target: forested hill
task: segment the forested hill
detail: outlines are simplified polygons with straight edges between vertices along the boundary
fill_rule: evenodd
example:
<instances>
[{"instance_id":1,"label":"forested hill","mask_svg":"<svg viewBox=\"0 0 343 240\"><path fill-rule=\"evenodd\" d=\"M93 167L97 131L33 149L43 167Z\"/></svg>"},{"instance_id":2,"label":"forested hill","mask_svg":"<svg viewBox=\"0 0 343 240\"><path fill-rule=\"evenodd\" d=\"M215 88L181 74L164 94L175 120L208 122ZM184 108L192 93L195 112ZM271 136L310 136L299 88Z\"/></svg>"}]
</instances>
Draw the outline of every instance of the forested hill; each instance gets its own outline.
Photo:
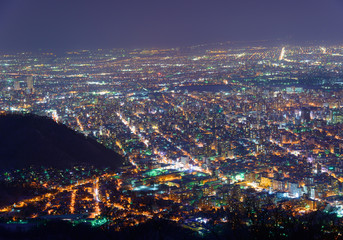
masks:
<instances>
[{"instance_id":1,"label":"forested hill","mask_svg":"<svg viewBox=\"0 0 343 240\"><path fill-rule=\"evenodd\" d=\"M59 124L48 118L34 115L6 114L8 115L0 115L0 161L2 169L11 168L22 168L30 166L40 166L60 168L65 168L81 164L92 165L96 167L105 167L116 168L122 164L123 158L117 153L100 144L95 140L78 133L62 124Z\"/></svg>"}]
</instances>

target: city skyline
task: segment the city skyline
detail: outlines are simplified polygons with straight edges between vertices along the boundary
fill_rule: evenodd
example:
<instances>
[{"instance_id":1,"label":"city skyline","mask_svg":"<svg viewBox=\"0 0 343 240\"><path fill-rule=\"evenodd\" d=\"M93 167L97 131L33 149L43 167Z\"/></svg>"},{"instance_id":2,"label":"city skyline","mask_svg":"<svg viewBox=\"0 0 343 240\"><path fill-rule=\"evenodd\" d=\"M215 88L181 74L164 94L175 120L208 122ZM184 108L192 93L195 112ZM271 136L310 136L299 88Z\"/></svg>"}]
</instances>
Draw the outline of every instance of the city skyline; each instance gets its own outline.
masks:
<instances>
[{"instance_id":1,"label":"city skyline","mask_svg":"<svg viewBox=\"0 0 343 240\"><path fill-rule=\"evenodd\" d=\"M316 236L339 236L343 221L343 202L342 198L343 180L343 98L343 49L342 45L280 46L234 46L224 43L180 49L106 49L71 51L59 56L51 52L0 54L0 119L4 134L0 141L0 156L4 167L0 174L0 184L31 193L24 198L6 197L0 208L0 227L7 229L19 226L32 228L59 220L78 226L84 224L102 231L122 232L133 227L141 226L157 219L176 224L183 232L189 229L196 237L210 237L238 225L256 237L265 227L269 238L293 238L303 231L310 235L309 227L319 221L322 228L316 228ZM100 163L100 158L95 156L93 161L77 162L68 159L79 149L78 157L83 155L78 143L70 144L69 138L56 135L57 125L87 139L92 139L122 156L125 164L114 168ZM12 123L22 119L18 124L6 126L6 117ZM63 161L50 162L56 156L63 156ZM55 141L54 137L66 142L67 146ZM50 149L45 156L38 154ZM57 167L57 162L65 164Z\"/></svg>"},{"instance_id":2,"label":"city skyline","mask_svg":"<svg viewBox=\"0 0 343 240\"><path fill-rule=\"evenodd\" d=\"M343 30L343 2L339 0L173 0L0 0L0 239L255 239L343 239Z\"/></svg>"}]
</instances>

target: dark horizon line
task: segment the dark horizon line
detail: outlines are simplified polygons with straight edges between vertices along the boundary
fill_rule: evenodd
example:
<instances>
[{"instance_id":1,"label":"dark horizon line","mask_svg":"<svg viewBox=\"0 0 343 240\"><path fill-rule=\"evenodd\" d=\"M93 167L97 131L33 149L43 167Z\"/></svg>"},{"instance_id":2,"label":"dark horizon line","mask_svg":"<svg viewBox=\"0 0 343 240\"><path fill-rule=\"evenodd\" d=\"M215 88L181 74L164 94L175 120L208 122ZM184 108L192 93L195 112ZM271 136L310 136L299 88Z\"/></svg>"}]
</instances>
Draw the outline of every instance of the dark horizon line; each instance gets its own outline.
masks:
<instances>
[{"instance_id":1,"label":"dark horizon line","mask_svg":"<svg viewBox=\"0 0 343 240\"><path fill-rule=\"evenodd\" d=\"M259 45L261 46L280 47L289 45L292 46L308 46L318 44L324 44L324 46L328 46L337 45L343 44L343 39L337 40L317 40L319 39L311 40L283 39L279 38L274 39L267 39L245 40L230 40L224 41L202 42L190 44L181 45L161 44L157 46L159 44L145 44L145 46L119 46L115 47L109 46L102 46L94 47L86 46L78 48L66 47L61 47L27 48L22 47L16 48L12 47L7 49L0 46L0 53L9 53L13 54L20 53L40 53L44 52L61 53L65 53L73 51L77 52L78 51L86 50L90 51L105 50L133 50L156 49L156 50L163 49L179 49L198 48L208 46L208 47L212 46L230 44L242 44L238 47L250 47L243 44L264 43L264 44L269 43L269 45Z\"/></svg>"}]
</instances>

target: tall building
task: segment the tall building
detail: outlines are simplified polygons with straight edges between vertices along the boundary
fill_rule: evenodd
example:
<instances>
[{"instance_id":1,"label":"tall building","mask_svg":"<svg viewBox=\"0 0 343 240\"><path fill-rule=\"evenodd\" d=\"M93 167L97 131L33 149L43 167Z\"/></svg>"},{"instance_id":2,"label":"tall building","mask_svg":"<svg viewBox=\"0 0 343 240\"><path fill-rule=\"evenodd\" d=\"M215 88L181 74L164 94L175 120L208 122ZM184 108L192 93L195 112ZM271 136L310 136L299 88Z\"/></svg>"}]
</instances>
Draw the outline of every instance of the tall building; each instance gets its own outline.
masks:
<instances>
[{"instance_id":1,"label":"tall building","mask_svg":"<svg viewBox=\"0 0 343 240\"><path fill-rule=\"evenodd\" d=\"M306 108L302 108L301 113L301 118L303 122L310 122L311 120L311 118L310 113L311 113L310 109Z\"/></svg>"},{"instance_id":2,"label":"tall building","mask_svg":"<svg viewBox=\"0 0 343 240\"><path fill-rule=\"evenodd\" d=\"M34 87L33 85L34 81L32 76L29 76L29 78L28 76L26 80L27 84L27 89L29 93L33 93L34 91Z\"/></svg>"},{"instance_id":3,"label":"tall building","mask_svg":"<svg viewBox=\"0 0 343 240\"><path fill-rule=\"evenodd\" d=\"M20 82L19 81L15 81L14 84L14 89L15 91L19 91L20 89Z\"/></svg>"}]
</instances>

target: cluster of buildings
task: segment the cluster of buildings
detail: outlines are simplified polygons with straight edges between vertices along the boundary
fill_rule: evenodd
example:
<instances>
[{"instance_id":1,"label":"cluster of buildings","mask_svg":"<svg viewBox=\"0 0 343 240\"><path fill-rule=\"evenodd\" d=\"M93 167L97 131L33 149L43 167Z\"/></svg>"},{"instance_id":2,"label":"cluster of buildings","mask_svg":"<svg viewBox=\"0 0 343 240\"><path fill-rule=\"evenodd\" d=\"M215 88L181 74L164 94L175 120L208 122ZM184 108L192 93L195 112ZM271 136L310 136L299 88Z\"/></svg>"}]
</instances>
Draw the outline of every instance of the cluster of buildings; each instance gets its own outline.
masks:
<instances>
[{"instance_id":1,"label":"cluster of buildings","mask_svg":"<svg viewBox=\"0 0 343 240\"><path fill-rule=\"evenodd\" d=\"M343 48L339 46L323 47L319 46L309 47L287 46L283 48L269 47L230 47L221 45L209 50L201 48L154 50L106 50L69 52L66 56L23 54L0 56L0 112L30 112L51 117L121 153L126 159L125 165L116 171L87 169L63 173L51 169L51 174L30 171L24 174L22 169L2 175L4 181L16 181L20 179L45 187L49 192L0 209L0 217L20 217L49 219L51 215L59 216L79 222L80 218L64 217L68 215L82 214L81 219L106 219L102 223L110 224L119 229L137 224L156 217L177 221L189 227L189 222L196 229L205 229L208 221L204 219L204 212L212 211L212 218L219 223L228 221L217 211L226 209L241 211L251 206L250 198L261 208L281 207L289 210L291 214L299 215L320 209L343 215L342 187L343 177L343 121L342 76ZM23 216L21 210L29 207L33 208L31 215Z\"/></svg>"}]
</instances>

